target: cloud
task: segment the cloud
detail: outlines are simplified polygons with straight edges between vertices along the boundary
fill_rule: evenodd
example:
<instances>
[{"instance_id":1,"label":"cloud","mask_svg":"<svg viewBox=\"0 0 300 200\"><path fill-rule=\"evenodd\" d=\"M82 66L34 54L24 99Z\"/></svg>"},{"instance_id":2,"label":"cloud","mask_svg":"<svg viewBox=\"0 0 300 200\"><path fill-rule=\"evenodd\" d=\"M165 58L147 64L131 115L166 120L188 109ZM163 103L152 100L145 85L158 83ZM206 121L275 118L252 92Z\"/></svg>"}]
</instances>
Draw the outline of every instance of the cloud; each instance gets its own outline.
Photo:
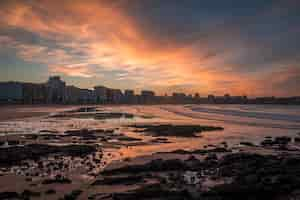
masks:
<instances>
[{"instance_id":1,"label":"cloud","mask_svg":"<svg viewBox=\"0 0 300 200\"><path fill-rule=\"evenodd\" d=\"M112 0L91 0L87 2L77 0L71 1L67 0L61 1L56 0L30 1L13 0L2 2L0 13L0 30L12 29L14 33L23 32L32 34L39 41L19 37L23 34L14 34L7 32L0 37L0 45L15 49L18 56L25 61L47 65L51 73L59 73L71 76L90 78L94 76L100 77L102 69L112 74L119 70L123 71L110 79L112 85L118 81L134 82L136 88L149 87L163 92L173 88L192 92L199 91L204 94L214 92L221 93L248 94L253 95L260 94L263 83L255 80L263 80L271 74L280 69L280 65L296 59L299 55L299 47L300 41L295 32L298 18L292 15L298 5L295 0L281 1L277 4L270 1L246 1L236 2L234 7L227 2L213 1L176 1ZM284 88L278 87L274 93L280 93ZM296 90L288 89L291 94L297 94ZM292 86L298 90L300 86ZM285 20L280 19L283 15Z\"/></svg>"},{"instance_id":2,"label":"cloud","mask_svg":"<svg viewBox=\"0 0 300 200\"><path fill-rule=\"evenodd\" d=\"M77 77L90 78L94 76L92 72L91 72L87 66L83 65L79 64L81 65L77 65L61 66L54 66L50 68L51 72L56 73L60 73L69 76Z\"/></svg>"}]
</instances>

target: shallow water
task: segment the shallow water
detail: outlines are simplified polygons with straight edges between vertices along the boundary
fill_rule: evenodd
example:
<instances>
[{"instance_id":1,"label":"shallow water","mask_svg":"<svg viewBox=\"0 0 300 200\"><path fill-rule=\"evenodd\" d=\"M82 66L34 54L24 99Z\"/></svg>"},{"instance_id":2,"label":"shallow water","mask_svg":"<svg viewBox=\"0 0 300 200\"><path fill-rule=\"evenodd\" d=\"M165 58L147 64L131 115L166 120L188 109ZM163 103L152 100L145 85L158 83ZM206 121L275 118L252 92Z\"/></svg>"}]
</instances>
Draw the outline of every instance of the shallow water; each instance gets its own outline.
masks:
<instances>
[{"instance_id":1,"label":"shallow water","mask_svg":"<svg viewBox=\"0 0 300 200\"><path fill-rule=\"evenodd\" d=\"M38 133L42 130L54 130L63 133L65 130L86 128L91 129L105 128L109 129L114 128L119 132L132 137L142 138L146 145L124 146L120 148L106 148L105 152L110 155L107 158L108 163L113 160L117 160L144 155L149 155L156 152L171 151L178 149L184 149L189 150L198 149L209 144L218 144L225 141L230 145L239 144L240 141L250 141L257 144L267 136L282 136L284 135L294 137L300 130L300 106L253 105L159 105L155 106L99 106L99 109L111 112L125 112L139 115L131 119L122 118L118 119L97 120L92 118L75 118L71 117L63 118L51 118L47 116L28 118L21 120L13 120L6 122L0 122L0 135L15 134L25 134ZM183 138L169 137L168 140L172 143L150 143L149 141L154 138L140 133L135 133L130 129L125 126L134 123L151 123L195 124L219 126L224 127L224 131L204 132L197 138ZM58 111L53 107L53 113ZM47 111L49 111L50 107L46 107ZM148 118L141 117L148 116Z\"/></svg>"}]
</instances>

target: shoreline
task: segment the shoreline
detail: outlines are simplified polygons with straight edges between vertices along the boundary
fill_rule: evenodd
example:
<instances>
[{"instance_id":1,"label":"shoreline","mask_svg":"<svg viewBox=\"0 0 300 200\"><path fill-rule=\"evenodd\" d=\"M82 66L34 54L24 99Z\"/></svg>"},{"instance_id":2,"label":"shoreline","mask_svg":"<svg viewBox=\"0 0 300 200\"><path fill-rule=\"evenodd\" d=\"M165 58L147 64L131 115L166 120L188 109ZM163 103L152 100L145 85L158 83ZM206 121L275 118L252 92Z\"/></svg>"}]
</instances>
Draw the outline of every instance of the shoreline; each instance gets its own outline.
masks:
<instances>
[{"instance_id":1,"label":"shoreline","mask_svg":"<svg viewBox=\"0 0 300 200\"><path fill-rule=\"evenodd\" d=\"M11 195L12 199L21 199L27 197L31 199L61 199L128 200L147 200L151 199L166 200L186 197L189 200L200 199L209 200L224 197L225 200L238 199L229 195L231 190L238 194L241 189L236 185L243 185L243 181L248 181L244 190L248 194L253 194L252 185L259 185L258 190L266 190L265 183L258 178L262 176L266 178L288 177L291 173L295 173L294 183L288 183L288 187L293 188L286 193L288 196L298 183L298 174L292 169L283 173L272 174L272 170L279 166L284 166L288 161L300 167L300 135L293 131L286 131L257 127L247 127L251 133L250 137L237 132L244 130L246 126L225 123L206 121L202 119L187 117L168 111L159 106L99 106L95 108L89 105L89 109L81 106L45 107L36 106L20 107L17 112L13 107L6 108L5 112L12 115L36 117L29 120L20 121L14 117L15 123L3 123L3 127L8 126L13 134L8 134L0 137L0 158L2 162L0 174L0 199L9 199L7 195ZM257 169L250 164L254 162L261 168L266 168L266 174L256 174ZM278 185L272 185L280 191L280 195L285 194ZM52 112L57 113L46 118L40 117ZM218 171L220 167L226 169L221 175ZM236 169L237 175L229 169ZM270 195L275 192L271 190L266 195ZM245 174L246 179L238 173ZM6 140L10 146L4 145ZM228 194L228 187L232 188ZM226 193L219 194L220 190ZM253 170L247 173L247 169Z\"/></svg>"}]
</instances>

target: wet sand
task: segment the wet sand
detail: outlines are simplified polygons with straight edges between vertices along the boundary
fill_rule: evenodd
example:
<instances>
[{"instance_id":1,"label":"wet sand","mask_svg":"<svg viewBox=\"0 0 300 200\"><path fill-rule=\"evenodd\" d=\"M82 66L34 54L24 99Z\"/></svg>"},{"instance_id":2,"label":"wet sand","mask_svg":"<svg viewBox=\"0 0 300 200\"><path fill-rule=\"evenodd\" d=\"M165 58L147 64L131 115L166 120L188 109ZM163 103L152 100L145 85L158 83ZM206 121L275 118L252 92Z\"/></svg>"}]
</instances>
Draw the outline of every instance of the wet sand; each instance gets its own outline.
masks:
<instances>
[{"instance_id":1,"label":"wet sand","mask_svg":"<svg viewBox=\"0 0 300 200\"><path fill-rule=\"evenodd\" d=\"M264 127L248 125L233 124L197 118L178 114L179 106L109 106L78 110L79 106L44 107L17 107L0 108L9 115L13 116L10 120L0 121L0 131L5 134L0 137L0 157L6 148L11 148L10 154L18 155L18 160L3 157L5 161L11 160L10 166L0 166L0 199L21 199L29 196L30 199L138 199L177 199L184 196L191 200L196 199L200 196L204 199L216 199L220 198L220 194L206 193L208 191L219 191L228 192L227 187L231 187L236 193L241 189L232 184L242 184L241 180L247 182L246 192L253 193L251 184L263 185L258 190L268 189L263 181L256 176L275 179L279 177L287 178L291 173L295 175L292 183L288 183L287 187L292 188L287 191L276 183L271 186L277 189L281 194L292 195L298 183L298 176L297 171L289 170L272 175L273 170L277 165L284 166L287 161L300 168L300 143L300 139L293 125L291 129ZM243 171L253 162L268 170L263 175ZM224 167L226 173L231 168L236 168L238 174L232 173L227 176L217 173L219 166ZM202 131L202 127L223 127L224 129L206 132ZM250 178L246 180L241 177L236 180L232 178L244 173ZM85 153L79 148L95 148L96 152L90 151ZM241 196L229 196L224 193L224 199L237 199ZM264 196L272 199L271 191ZM230 167L223 163L236 163ZM162 196L150 196L153 194L162 194ZM175 190L173 197L170 189ZM251 165L251 171L257 170ZM189 183L191 177L195 183ZM50 145L46 150L44 145ZM183 191L179 188L183 188L189 192ZM160 124L164 124L162 130ZM186 134L189 130L192 134ZM146 188L153 190L149 192ZM202 125L200 129L197 125Z\"/></svg>"},{"instance_id":2,"label":"wet sand","mask_svg":"<svg viewBox=\"0 0 300 200\"><path fill-rule=\"evenodd\" d=\"M0 108L1 115L0 116L0 122L3 121L7 121L19 119L21 120L25 118L37 117L41 116L45 116L53 112L57 112L68 109L73 109L71 108L75 106L61 106L57 105L53 106L33 105L32 106L26 105L1 105Z\"/></svg>"}]
</instances>

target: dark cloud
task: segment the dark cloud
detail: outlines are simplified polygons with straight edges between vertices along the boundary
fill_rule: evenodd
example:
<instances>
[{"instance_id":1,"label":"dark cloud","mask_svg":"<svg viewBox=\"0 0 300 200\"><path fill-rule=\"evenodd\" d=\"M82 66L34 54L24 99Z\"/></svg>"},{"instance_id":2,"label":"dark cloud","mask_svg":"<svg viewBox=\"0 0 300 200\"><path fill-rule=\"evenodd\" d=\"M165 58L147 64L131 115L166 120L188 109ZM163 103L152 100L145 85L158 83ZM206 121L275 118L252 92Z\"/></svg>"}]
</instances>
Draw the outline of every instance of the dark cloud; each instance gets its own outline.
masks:
<instances>
[{"instance_id":1,"label":"dark cloud","mask_svg":"<svg viewBox=\"0 0 300 200\"><path fill-rule=\"evenodd\" d=\"M181 90L197 89L206 87L205 92L212 91L244 91L247 85L252 85L262 92L265 87L277 92L284 91L294 95L299 88L299 71L295 70L291 74L290 65L299 70L300 50L300 14L300 3L296 0L228 0L224 1L216 0L210 0L204 1L194 0L92 0L85 2L78 0L67 0L63 1L55 0L1 0L0 5L0 36L8 36L13 43L18 54L26 60L39 61L47 60L47 63L67 75L82 75L89 77L92 73L103 74L116 82L125 78L132 82L147 86L152 83L162 84L159 79L164 80L166 87ZM276 78L270 86L262 81L271 77ZM71 71L77 66L77 73ZM285 73L285 80L279 77ZM257 84L250 82L258 80ZM244 89L240 87L246 85Z\"/></svg>"}]
</instances>

